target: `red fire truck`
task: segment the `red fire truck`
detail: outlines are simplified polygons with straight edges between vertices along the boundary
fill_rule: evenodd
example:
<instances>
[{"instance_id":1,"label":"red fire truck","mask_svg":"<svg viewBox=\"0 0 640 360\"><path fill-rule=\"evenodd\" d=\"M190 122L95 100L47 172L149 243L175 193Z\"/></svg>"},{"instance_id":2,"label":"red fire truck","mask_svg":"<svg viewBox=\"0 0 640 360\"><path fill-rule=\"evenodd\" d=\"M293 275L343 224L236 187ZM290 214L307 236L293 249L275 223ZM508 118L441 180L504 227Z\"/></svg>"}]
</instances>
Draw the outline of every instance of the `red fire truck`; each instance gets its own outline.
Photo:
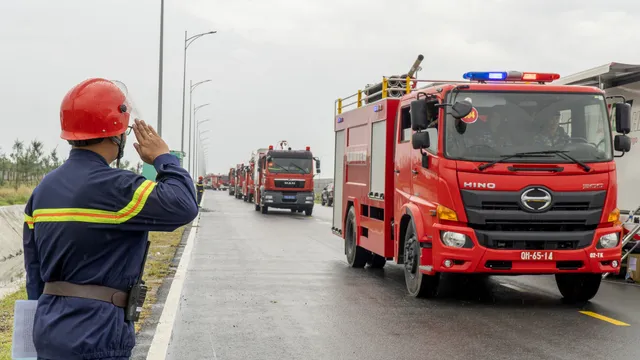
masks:
<instances>
[{"instance_id":1,"label":"red fire truck","mask_svg":"<svg viewBox=\"0 0 640 360\"><path fill-rule=\"evenodd\" d=\"M351 96L358 99L346 105L338 98L335 119L335 156L333 232L344 239L346 257L350 267L383 267L388 259L403 265L408 292L415 297L437 296L441 272L503 275L554 274L559 291L568 302L588 301L597 293L603 274L619 272L621 255L621 228L617 206L617 183L614 156L622 156L630 150L630 105L617 103L612 130L604 92L596 87L548 84L559 78L558 74L508 71L504 72L469 72L463 75L464 81L423 80L427 85L416 90L417 80L409 76L384 78L381 83ZM347 105L355 105L353 110L342 112Z\"/></svg>"},{"instance_id":2,"label":"red fire truck","mask_svg":"<svg viewBox=\"0 0 640 360\"><path fill-rule=\"evenodd\" d=\"M256 164L254 179L256 189L254 198L255 210L267 214L269 208L289 209L293 212L304 212L308 216L312 215L314 203L314 184L313 163L315 159L316 173L320 174L320 159L314 158L308 145L305 150L292 150L286 141L281 141L277 150L272 145L267 149L259 150L254 157Z\"/></svg>"},{"instance_id":3,"label":"red fire truck","mask_svg":"<svg viewBox=\"0 0 640 360\"><path fill-rule=\"evenodd\" d=\"M244 173L245 173L244 165L245 164L241 163L236 165L235 172L235 188L234 193L236 198L238 199L242 199L243 197L243 187L245 179Z\"/></svg>"},{"instance_id":4,"label":"red fire truck","mask_svg":"<svg viewBox=\"0 0 640 360\"><path fill-rule=\"evenodd\" d=\"M255 191L254 180L253 176L254 172L254 166L255 162L252 156L250 160L248 165L244 167L244 179L242 191L243 195L243 200L246 202L253 202Z\"/></svg>"},{"instance_id":5,"label":"red fire truck","mask_svg":"<svg viewBox=\"0 0 640 360\"><path fill-rule=\"evenodd\" d=\"M217 190L214 185L214 175L212 174L205 174L203 178L203 182L205 189L208 189Z\"/></svg>"},{"instance_id":6,"label":"red fire truck","mask_svg":"<svg viewBox=\"0 0 640 360\"><path fill-rule=\"evenodd\" d=\"M212 189L216 191L220 189L222 184L221 177L222 176L218 174L216 175L212 174L211 177L211 183Z\"/></svg>"},{"instance_id":7,"label":"red fire truck","mask_svg":"<svg viewBox=\"0 0 640 360\"><path fill-rule=\"evenodd\" d=\"M236 195L235 194L235 188L236 180L235 182L236 174L235 176L236 169L234 168L230 168L228 175L228 192L230 196Z\"/></svg>"}]
</instances>

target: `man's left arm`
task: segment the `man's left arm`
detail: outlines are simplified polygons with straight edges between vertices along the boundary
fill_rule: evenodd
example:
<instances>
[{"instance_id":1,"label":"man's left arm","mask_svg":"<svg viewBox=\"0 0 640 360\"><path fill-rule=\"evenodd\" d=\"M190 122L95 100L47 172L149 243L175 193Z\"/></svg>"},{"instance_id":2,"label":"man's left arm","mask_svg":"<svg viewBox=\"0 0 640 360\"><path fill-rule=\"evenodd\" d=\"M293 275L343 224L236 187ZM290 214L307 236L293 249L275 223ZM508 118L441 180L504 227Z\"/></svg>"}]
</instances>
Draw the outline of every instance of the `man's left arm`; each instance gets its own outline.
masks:
<instances>
[{"instance_id":1,"label":"man's left arm","mask_svg":"<svg viewBox=\"0 0 640 360\"><path fill-rule=\"evenodd\" d=\"M41 277L40 268L40 263L37 248L35 241L34 224L32 214L32 204L33 194L25 208L25 218L23 228L23 244L24 260L26 275L26 288L29 301L30 300L38 300L44 289L44 283Z\"/></svg>"}]
</instances>

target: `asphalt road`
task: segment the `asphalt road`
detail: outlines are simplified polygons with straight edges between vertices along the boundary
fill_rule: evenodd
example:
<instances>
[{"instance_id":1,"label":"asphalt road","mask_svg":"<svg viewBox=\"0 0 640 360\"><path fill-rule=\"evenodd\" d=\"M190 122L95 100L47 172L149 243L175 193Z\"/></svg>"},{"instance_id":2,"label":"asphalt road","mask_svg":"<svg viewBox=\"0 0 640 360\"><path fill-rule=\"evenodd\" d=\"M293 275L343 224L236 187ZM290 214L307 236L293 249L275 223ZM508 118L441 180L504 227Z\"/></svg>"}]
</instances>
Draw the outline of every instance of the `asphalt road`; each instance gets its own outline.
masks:
<instances>
[{"instance_id":1,"label":"asphalt road","mask_svg":"<svg viewBox=\"0 0 640 360\"><path fill-rule=\"evenodd\" d=\"M638 359L640 351L640 312L635 311L640 303L640 287L608 282L602 284L600 293L591 303L581 308L563 304L552 277L498 277L485 281L465 281L457 277L446 278L444 295L434 300L413 299L406 294L402 267L390 263L382 270L347 268L341 240L330 232L331 209L316 204L312 218L284 211L262 215L249 204L221 192L208 191L206 197L168 353L168 359L455 359Z\"/></svg>"}]
</instances>

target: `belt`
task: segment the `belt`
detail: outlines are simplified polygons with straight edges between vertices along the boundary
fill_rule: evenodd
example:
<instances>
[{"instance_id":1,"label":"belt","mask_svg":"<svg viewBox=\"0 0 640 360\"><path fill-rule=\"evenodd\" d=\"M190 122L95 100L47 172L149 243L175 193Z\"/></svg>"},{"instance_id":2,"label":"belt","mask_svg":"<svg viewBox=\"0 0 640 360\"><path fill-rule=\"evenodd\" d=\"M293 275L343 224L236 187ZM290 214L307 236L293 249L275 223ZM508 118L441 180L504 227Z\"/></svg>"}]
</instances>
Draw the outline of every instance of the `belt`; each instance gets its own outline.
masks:
<instances>
[{"instance_id":1,"label":"belt","mask_svg":"<svg viewBox=\"0 0 640 360\"><path fill-rule=\"evenodd\" d=\"M58 296L83 298L104 301L121 308L126 308L128 299L128 293L115 289L103 286L93 285L80 285L62 281L55 282L49 282L45 283L43 294Z\"/></svg>"}]
</instances>

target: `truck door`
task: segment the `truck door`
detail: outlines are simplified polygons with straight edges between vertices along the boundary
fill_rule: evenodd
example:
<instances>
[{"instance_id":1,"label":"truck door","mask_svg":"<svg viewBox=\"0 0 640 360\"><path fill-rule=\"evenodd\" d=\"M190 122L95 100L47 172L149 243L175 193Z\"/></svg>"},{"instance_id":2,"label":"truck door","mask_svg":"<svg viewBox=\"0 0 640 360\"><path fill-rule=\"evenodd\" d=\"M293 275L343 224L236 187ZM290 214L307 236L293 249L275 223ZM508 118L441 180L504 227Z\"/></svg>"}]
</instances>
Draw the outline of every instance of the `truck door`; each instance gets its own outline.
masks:
<instances>
[{"instance_id":1,"label":"truck door","mask_svg":"<svg viewBox=\"0 0 640 360\"><path fill-rule=\"evenodd\" d=\"M403 104L397 116L396 127L396 141L394 161L395 189L395 209L400 209L402 205L409 201L412 193L411 184L413 175L412 172L412 155L411 136L412 134L409 102ZM398 219L400 214L395 214L394 218Z\"/></svg>"},{"instance_id":2,"label":"truck door","mask_svg":"<svg viewBox=\"0 0 640 360\"><path fill-rule=\"evenodd\" d=\"M438 163L438 130L436 125L425 130L430 136L430 147L425 150L427 154L427 163L428 167L423 167L422 160L423 155L420 151L412 149L412 167L413 173L412 182L412 194L425 200L432 203L437 203L437 181L438 177L437 173Z\"/></svg>"}]
</instances>

